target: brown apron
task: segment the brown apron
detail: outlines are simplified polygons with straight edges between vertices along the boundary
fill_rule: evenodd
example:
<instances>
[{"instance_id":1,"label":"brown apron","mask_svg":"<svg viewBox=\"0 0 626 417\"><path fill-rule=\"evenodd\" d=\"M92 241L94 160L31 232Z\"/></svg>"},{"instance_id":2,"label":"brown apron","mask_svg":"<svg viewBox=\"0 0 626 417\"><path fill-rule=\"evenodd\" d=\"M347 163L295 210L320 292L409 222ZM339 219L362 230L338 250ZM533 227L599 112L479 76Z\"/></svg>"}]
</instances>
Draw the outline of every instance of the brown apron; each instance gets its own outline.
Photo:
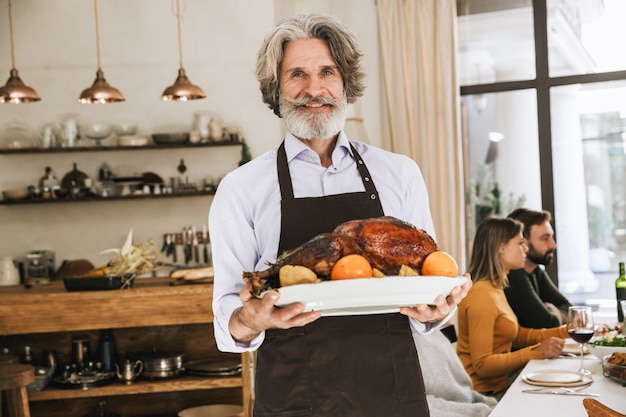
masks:
<instances>
[{"instance_id":1,"label":"brown apron","mask_svg":"<svg viewBox=\"0 0 626 417\"><path fill-rule=\"evenodd\" d=\"M285 417L299 416L334 417L414 417L429 416L421 371L407 316L392 314L323 317L308 325L285 330L273 329L266 331L265 339L257 353L254 417L280 416ZM351 145L366 192L361 192L310 198L295 199L283 142L278 151L278 174L282 197L282 213L279 253L296 247L318 234L331 231L343 221L384 216L376 189L360 156Z\"/></svg>"}]
</instances>

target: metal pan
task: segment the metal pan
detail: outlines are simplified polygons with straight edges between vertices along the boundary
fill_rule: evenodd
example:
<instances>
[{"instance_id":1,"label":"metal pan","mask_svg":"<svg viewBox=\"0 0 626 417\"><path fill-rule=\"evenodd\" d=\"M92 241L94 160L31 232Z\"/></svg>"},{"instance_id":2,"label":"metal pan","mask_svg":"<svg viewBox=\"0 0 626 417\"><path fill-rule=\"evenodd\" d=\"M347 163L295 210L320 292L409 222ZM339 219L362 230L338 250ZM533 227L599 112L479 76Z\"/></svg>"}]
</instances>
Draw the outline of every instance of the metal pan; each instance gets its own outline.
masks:
<instances>
[{"instance_id":1,"label":"metal pan","mask_svg":"<svg viewBox=\"0 0 626 417\"><path fill-rule=\"evenodd\" d=\"M191 361L184 363L185 372L190 375L205 376L231 376L240 375L242 367L240 358L214 358Z\"/></svg>"}]
</instances>

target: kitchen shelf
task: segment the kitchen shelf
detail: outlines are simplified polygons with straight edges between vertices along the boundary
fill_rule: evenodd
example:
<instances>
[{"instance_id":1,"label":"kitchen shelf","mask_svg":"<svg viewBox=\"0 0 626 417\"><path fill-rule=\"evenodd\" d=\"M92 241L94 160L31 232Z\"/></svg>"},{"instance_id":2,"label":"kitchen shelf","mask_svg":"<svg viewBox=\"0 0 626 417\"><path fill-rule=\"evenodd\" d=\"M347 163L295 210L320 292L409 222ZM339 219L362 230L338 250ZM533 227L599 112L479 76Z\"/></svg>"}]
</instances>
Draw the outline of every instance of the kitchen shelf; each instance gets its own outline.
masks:
<instances>
[{"instance_id":1,"label":"kitchen shelf","mask_svg":"<svg viewBox=\"0 0 626 417\"><path fill-rule=\"evenodd\" d=\"M214 195L215 191L211 190L212 191L202 191L179 193L154 195L154 194L147 195L139 194L134 195L102 197L98 196L67 198L50 198L46 199L42 198L17 200L1 200L0 205L14 205L37 204L75 203L84 202L124 201L160 199L209 196Z\"/></svg>"},{"instance_id":2,"label":"kitchen shelf","mask_svg":"<svg viewBox=\"0 0 626 417\"><path fill-rule=\"evenodd\" d=\"M150 144L143 146L82 146L67 148L0 148L0 154L43 154L66 153L98 152L111 151L131 151L154 150L161 150L185 148L199 148L212 147L239 146L243 145L244 141L225 141L221 142L210 142L193 144L191 143L177 143L164 145L158 144Z\"/></svg>"},{"instance_id":3,"label":"kitchen shelf","mask_svg":"<svg viewBox=\"0 0 626 417\"><path fill-rule=\"evenodd\" d=\"M65 389L49 387L41 391L29 392L29 401L59 400L64 399L86 398L110 396L118 396L142 394L163 393L167 392L201 390L227 388L238 388L243 386L241 377L213 377L215 378L203 377L183 376L173 379L168 379L160 381L148 381L138 380L133 383L128 385L117 382L105 386L86 389Z\"/></svg>"},{"instance_id":4,"label":"kitchen shelf","mask_svg":"<svg viewBox=\"0 0 626 417\"><path fill-rule=\"evenodd\" d=\"M87 146L67 148L0 148L0 155L22 155L45 154L60 154L94 152L143 151L181 149L191 150L203 148L242 146L244 145L244 141L224 141L220 142L210 142L193 144L191 143L180 143L163 145L157 144L151 144L143 146ZM103 197L97 196L87 196L59 198L30 198L17 200L7 199L0 200L0 205L12 206L17 205L48 204L86 202L121 201L128 201L196 197L209 196L214 195L215 189L204 190L154 195L130 194L132 195Z\"/></svg>"}]
</instances>

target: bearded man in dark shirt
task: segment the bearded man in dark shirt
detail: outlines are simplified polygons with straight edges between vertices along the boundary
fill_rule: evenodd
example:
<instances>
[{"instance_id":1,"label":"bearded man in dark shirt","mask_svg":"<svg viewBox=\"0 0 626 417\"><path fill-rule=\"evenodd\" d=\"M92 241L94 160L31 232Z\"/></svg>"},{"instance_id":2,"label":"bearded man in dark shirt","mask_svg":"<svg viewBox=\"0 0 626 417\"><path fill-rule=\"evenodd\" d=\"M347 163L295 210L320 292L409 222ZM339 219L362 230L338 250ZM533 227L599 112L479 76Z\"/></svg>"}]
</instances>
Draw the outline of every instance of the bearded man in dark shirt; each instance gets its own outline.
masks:
<instances>
[{"instance_id":1,"label":"bearded man in dark shirt","mask_svg":"<svg viewBox=\"0 0 626 417\"><path fill-rule=\"evenodd\" d=\"M507 300L515 313L521 326L532 328L543 328L556 327L566 322L567 310L571 304L565 296L560 292L546 272L540 265L549 266L553 260L556 247L553 229L551 225L551 214L547 211L536 211L523 208L519 208L508 214L509 218L516 219L524 224L523 234L527 241L528 251L524 268L510 271L508 275L508 285L504 290Z\"/></svg>"}]
</instances>

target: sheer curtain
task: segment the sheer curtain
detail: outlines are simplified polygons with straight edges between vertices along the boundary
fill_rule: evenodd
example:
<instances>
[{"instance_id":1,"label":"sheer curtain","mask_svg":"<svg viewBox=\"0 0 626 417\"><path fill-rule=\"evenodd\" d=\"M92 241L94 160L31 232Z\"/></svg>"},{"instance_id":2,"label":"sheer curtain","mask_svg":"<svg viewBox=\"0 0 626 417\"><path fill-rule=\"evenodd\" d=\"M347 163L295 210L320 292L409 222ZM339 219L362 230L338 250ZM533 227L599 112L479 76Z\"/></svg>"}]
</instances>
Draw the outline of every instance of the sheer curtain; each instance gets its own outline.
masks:
<instances>
[{"instance_id":1,"label":"sheer curtain","mask_svg":"<svg viewBox=\"0 0 626 417\"><path fill-rule=\"evenodd\" d=\"M460 130L459 104L460 100L456 71L455 53L456 31L456 10L454 1L428 0L376 0L381 57L381 87L385 145L392 151L408 155L418 163L422 171L429 191L430 206L440 248L450 253L458 260L461 271L465 271L465 212L464 208L463 159Z\"/></svg>"}]
</instances>

